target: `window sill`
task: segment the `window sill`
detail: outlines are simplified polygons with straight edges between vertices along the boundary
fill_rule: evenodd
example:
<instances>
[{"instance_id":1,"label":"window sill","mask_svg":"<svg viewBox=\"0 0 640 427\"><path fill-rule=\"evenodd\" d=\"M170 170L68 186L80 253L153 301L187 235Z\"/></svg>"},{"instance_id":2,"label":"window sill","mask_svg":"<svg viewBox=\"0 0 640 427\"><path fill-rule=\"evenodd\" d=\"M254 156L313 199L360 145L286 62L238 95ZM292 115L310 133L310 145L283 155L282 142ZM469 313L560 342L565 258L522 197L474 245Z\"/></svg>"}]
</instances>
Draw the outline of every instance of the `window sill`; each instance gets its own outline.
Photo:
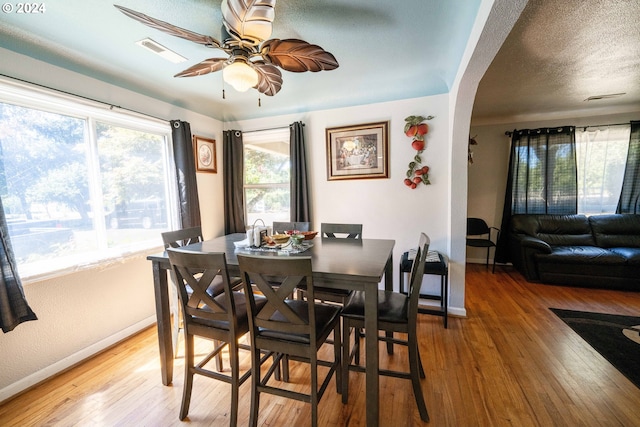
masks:
<instances>
[{"instance_id":1,"label":"window sill","mask_svg":"<svg viewBox=\"0 0 640 427\"><path fill-rule=\"evenodd\" d=\"M111 256L104 257L104 253L100 260L90 256L79 260L77 256L67 262L58 258L52 261L46 261L32 265L19 267L19 274L23 285L29 285L29 284L90 270L105 270L135 259L145 259L148 255L164 251L164 246L157 246L150 248L146 248L132 249L126 252L122 251L115 253ZM51 266L55 264L55 268Z\"/></svg>"}]
</instances>

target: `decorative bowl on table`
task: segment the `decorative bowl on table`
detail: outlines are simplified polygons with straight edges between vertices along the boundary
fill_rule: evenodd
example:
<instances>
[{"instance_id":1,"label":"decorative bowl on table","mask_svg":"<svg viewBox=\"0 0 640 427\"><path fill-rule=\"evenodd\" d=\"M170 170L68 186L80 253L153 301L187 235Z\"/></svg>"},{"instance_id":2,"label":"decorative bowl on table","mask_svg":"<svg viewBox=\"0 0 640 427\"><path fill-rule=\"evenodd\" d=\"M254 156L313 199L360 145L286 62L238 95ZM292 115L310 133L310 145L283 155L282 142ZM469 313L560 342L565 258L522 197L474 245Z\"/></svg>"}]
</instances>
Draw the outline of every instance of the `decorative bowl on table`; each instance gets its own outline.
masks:
<instances>
[{"instance_id":1,"label":"decorative bowl on table","mask_svg":"<svg viewBox=\"0 0 640 427\"><path fill-rule=\"evenodd\" d=\"M303 235L304 235L304 239L307 240L311 240L319 233L316 231L306 231L304 232L299 233Z\"/></svg>"},{"instance_id":2,"label":"decorative bowl on table","mask_svg":"<svg viewBox=\"0 0 640 427\"><path fill-rule=\"evenodd\" d=\"M302 234L295 234L290 236L292 244L295 245L299 245L305 240L305 236Z\"/></svg>"},{"instance_id":3,"label":"decorative bowl on table","mask_svg":"<svg viewBox=\"0 0 640 427\"><path fill-rule=\"evenodd\" d=\"M271 240L275 242L277 244L284 244L288 242L290 238L291 237L287 234L278 234L270 236Z\"/></svg>"}]
</instances>

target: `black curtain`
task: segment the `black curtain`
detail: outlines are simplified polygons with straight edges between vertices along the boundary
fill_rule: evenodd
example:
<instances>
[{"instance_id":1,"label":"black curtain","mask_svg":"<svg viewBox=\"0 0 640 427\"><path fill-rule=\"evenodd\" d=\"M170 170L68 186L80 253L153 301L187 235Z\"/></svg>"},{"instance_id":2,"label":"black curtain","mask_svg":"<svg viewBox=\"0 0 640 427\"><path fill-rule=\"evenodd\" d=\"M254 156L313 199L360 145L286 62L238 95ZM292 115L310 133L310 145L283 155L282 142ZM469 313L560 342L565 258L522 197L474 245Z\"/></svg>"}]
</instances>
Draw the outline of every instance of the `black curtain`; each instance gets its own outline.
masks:
<instances>
[{"instance_id":1,"label":"black curtain","mask_svg":"<svg viewBox=\"0 0 640 427\"><path fill-rule=\"evenodd\" d=\"M304 136L304 124L301 122L294 122L290 127L290 159L291 165L290 210L290 221L295 222L311 222L309 188L307 169L306 152Z\"/></svg>"},{"instance_id":2,"label":"black curtain","mask_svg":"<svg viewBox=\"0 0 640 427\"><path fill-rule=\"evenodd\" d=\"M616 212L624 214L640 214L640 121L632 121L628 153L622 188L620 197Z\"/></svg>"},{"instance_id":3,"label":"black curtain","mask_svg":"<svg viewBox=\"0 0 640 427\"><path fill-rule=\"evenodd\" d=\"M30 320L37 320L36 315L29 306L24 295L23 289L20 278L17 272L16 263L14 258L7 226L1 199L0 200L0 266L2 270L2 274L0 277L0 317L1 327L4 333L10 332L21 323Z\"/></svg>"},{"instance_id":4,"label":"black curtain","mask_svg":"<svg viewBox=\"0 0 640 427\"><path fill-rule=\"evenodd\" d=\"M243 147L242 132L237 130L223 131L223 153L224 175L224 212L225 234L246 232L244 213L243 180Z\"/></svg>"},{"instance_id":5,"label":"black curtain","mask_svg":"<svg viewBox=\"0 0 640 427\"><path fill-rule=\"evenodd\" d=\"M500 236L496 253L496 261L501 263L510 262L507 246L509 225L512 214L577 214L577 171L575 137L575 128L570 125L556 128L549 128L514 130L512 134L511 151Z\"/></svg>"},{"instance_id":6,"label":"black curtain","mask_svg":"<svg viewBox=\"0 0 640 427\"><path fill-rule=\"evenodd\" d=\"M182 228L188 228L201 225L200 211L196 177L195 162L190 124L187 122L176 120L171 120L174 159L176 170L181 221Z\"/></svg>"}]
</instances>

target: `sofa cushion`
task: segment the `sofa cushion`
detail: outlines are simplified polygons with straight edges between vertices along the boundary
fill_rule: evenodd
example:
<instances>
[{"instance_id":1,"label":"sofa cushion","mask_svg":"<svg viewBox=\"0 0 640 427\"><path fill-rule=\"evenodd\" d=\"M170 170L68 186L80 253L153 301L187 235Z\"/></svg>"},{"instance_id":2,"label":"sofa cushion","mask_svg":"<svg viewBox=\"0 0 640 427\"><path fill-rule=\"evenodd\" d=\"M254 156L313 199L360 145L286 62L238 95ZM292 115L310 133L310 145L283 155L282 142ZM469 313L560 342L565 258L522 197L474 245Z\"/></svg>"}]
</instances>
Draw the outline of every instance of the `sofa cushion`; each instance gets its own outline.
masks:
<instances>
[{"instance_id":1,"label":"sofa cushion","mask_svg":"<svg viewBox=\"0 0 640 427\"><path fill-rule=\"evenodd\" d=\"M539 263L577 264L598 265L623 265L628 261L624 256L613 251L593 246L554 246L550 254L536 254L536 258Z\"/></svg>"},{"instance_id":2,"label":"sofa cushion","mask_svg":"<svg viewBox=\"0 0 640 427\"><path fill-rule=\"evenodd\" d=\"M510 225L511 233L518 234L526 234L540 239L552 246L570 246L574 245L583 246L596 246L593 236L588 218L584 215L556 215L534 214L520 214L512 216Z\"/></svg>"},{"instance_id":3,"label":"sofa cushion","mask_svg":"<svg viewBox=\"0 0 640 427\"><path fill-rule=\"evenodd\" d=\"M609 215L599 215L588 217L592 228L597 246L605 248L621 247L622 248L640 248L640 215L630 214L613 214Z\"/></svg>"},{"instance_id":4,"label":"sofa cushion","mask_svg":"<svg viewBox=\"0 0 640 427\"><path fill-rule=\"evenodd\" d=\"M631 248L622 247L618 248L610 248L609 250L624 257L629 265L640 266L640 248Z\"/></svg>"}]
</instances>

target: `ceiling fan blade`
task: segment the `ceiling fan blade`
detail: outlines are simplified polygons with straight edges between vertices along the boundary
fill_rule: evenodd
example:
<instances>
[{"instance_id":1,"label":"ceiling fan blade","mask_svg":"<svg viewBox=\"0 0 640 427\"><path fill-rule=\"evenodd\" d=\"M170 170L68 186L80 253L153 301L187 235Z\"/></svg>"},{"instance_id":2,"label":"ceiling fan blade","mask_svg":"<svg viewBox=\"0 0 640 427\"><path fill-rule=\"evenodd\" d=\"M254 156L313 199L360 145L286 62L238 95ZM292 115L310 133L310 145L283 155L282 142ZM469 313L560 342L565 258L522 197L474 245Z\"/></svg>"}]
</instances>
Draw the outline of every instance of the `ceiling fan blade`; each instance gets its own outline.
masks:
<instances>
[{"instance_id":1,"label":"ceiling fan blade","mask_svg":"<svg viewBox=\"0 0 640 427\"><path fill-rule=\"evenodd\" d=\"M225 62L229 60L226 58L211 58L203 61L175 75L174 77L188 77L199 76L218 71L222 70L224 68Z\"/></svg>"},{"instance_id":2,"label":"ceiling fan blade","mask_svg":"<svg viewBox=\"0 0 640 427\"><path fill-rule=\"evenodd\" d=\"M283 81L282 79L282 75L279 69L274 66L263 61L256 61L258 62L251 63L259 74L259 81L256 87L258 91L268 96L272 96L279 92L282 86Z\"/></svg>"},{"instance_id":3,"label":"ceiling fan blade","mask_svg":"<svg viewBox=\"0 0 640 427\"><path fill-rule=\"evenodd\" d=\"M162 31L171 35L213 48L220 48L221 46L220 42L210 36L203 35L175 26L164 21L159 20L119 5L113 5L127 16L155 29Z\"/></svg>"},{"instance_id":4,"label":"ceiling fan blade","mask_svg":"<svg viewBox=\"0 0 640 427\"><path fill-rule=\"evenodd\" d=\"M319 46L311 44L305 41L296 39L272 39L266 41L262 47L263 55L274 64L288 71L295 72L305 72L307 71L316 72L324 70L332 70L338 68L339 64L333 55Z\"/></svg>"},{"instance_id":5,"label":"ceiling fan blade","mask_svg":"<svg viewBox=\"0 0 640 427\"><path fill-rule=\"evenodd\" d=\"M250 44L255 45L267 39L271 36L272 28L272 24L275 14L274 6L275 7L276 0L223 0L221 6L224 25L229 33L233 37Z\"/></svg>"}]
</instances>

